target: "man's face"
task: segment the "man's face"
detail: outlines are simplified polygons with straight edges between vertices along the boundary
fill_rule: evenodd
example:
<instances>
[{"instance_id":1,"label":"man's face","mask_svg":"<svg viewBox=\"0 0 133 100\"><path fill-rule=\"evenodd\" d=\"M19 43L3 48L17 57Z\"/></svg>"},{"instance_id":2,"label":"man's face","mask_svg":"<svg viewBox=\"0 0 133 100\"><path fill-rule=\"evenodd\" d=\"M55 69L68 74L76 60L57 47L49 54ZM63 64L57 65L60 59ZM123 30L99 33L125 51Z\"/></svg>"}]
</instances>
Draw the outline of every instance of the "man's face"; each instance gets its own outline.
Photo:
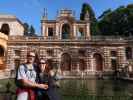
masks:
<instances>
[{"instance_id":1,"label":"man's face","mask_svg":"<svg viewBox=\"0 0 133 100\"><path fill-rule=\"evenodd\" d=\"M35 59L35 54L31 52L31 54L30 52L27 56L27 62L29 63L33 63Z\"/></svg>"}]
</instances>

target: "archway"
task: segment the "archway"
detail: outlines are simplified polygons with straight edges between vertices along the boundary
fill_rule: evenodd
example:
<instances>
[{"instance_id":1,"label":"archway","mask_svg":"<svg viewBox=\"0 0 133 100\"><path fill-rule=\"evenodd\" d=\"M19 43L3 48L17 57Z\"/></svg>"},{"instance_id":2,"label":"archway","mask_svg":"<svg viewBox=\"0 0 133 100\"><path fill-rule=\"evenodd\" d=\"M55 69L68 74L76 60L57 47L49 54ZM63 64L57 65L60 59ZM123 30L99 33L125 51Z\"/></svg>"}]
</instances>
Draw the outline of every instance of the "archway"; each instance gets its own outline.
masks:
<instances>
[{"instance_id":1,"label":"archway","mask_svg":"<svg viewBox=\"0 0 133 100\"><path fill-rule=\"evenodd\" d=\"M70 37L70 28L69 24L64 24L62 27L62 39L69 39Z\"/></svg>"},{"instance_id":2,"label":"archway","mask_svg":"<svg viewBox=\"0 0 133 100\"><path fill-rule=\"evenodd\" d=\"M126 47L126 51L125 49L126 54L126 58L127 60L132 59L132 48L130 47Z\"/></svg>"},{"instance_id":3,"label":"archway","mask_svg":"<svg viewBox=\"0 0 133 100\"><path fill-rule=\"evenodd\" d=\"M4 49L1 45L0 47L0 57L3 57L4 55Z\"/></svg>"},{"instance_id":4,"label":"archway","mask_svg":"<svg viewBox=\"0 0 133 100\"><path fill-rule=\"evenodd\" d=\"M69 54L68 53L64 53L63 55L62 53L61 60L61 70L64 71L70 71L71 69L71 58Z\"/></svg>"},{"instance_id":5,"label":"archway","mask_svg":"<svg viewBox=\"0 0 133 100\"><path fill-rule=\"evenodd\" d=\"M86 64L84 60L85 59L79 59L79 68L82 72L83 71L86 69Z\"/></svg>"},{"instance_id":6,"label":"archway","mask_svg":"<svg viewBox=\"0 0 133 100\"><path fill-rule=\"evenodd\" d=\"M9 35L10 31L9 25L5 23L3 24L2 25L0 31L1 32L7 35Z\"/></svg>"},{"instance_id":7,"label":"archway","mask_svg":"<svg viewBox=\"0 0 133 100\"><path fill-rule=\"evenodd\" d=\"M96 69L96 71L102 71L103 69L103 59L101 55L102 54L96 53L93 55L95 62L96 67L95 65Z\"/></svg>"},{"instance_id":8,"label":"archway","mask_svg":"<svg viewBox=\"0 0 133 100\"><path fill-rule=\"evenodd\" d=\"M0 47L0 70L5 68L4 61L4 49L1 45Z\"/></svg>"},{"instance_id":9,"label":"archway","mask_svg":"<svg viewBox=\"0 0 133 100\"><path fill-rule=\"evenodd\" d=\"M117 51L111 51L111 65L113 70L116 71L117 69Z\"/></svg>"}]
</instances>

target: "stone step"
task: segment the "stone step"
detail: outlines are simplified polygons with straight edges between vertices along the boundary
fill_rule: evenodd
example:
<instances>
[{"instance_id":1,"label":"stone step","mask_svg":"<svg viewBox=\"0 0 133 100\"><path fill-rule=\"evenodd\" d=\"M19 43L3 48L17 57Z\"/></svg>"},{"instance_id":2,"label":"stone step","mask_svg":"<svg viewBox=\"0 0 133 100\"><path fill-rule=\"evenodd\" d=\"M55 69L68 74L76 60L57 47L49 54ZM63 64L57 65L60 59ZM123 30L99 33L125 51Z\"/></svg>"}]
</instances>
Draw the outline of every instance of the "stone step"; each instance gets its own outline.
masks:
<instances>
[{"instance_id":1,"label":"stone step","mask_svg":"<svg viewBox=\"0 0 133 100\"><path fill-rule=\"evenodd\" d=\"M10 78L10 70L0 70L0 79Z\"/></svg>"},{"instance_id":2,"label":"stone step","mask_svg":"<svg viewBox=\"0 0 133 100\"><path fill-rule=\"evenodd\" d=\"M93 79L98 78L94 75L88 75L86 76L62 76L61 80L62 79Z\"/></svg>"}]
</instances>

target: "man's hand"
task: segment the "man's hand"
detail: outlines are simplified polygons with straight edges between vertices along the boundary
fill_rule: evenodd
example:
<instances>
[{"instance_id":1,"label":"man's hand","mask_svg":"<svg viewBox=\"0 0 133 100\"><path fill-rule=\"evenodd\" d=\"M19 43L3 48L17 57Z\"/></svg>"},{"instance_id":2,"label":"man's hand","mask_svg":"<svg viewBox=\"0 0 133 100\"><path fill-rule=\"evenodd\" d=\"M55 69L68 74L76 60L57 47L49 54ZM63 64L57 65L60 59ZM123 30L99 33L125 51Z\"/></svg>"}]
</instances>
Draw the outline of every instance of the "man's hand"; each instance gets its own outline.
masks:
<instances>
[{"instance_id":1,"label":"man's hand","mask_svg":"<svg viewBox=\"0 0 133 100\"><path fill-rule=\"evenodd\" d=\"M48 85L46 84L39 84L39 88L47 90L45 89L48 89Z\"/></svg>"}]
</instances>

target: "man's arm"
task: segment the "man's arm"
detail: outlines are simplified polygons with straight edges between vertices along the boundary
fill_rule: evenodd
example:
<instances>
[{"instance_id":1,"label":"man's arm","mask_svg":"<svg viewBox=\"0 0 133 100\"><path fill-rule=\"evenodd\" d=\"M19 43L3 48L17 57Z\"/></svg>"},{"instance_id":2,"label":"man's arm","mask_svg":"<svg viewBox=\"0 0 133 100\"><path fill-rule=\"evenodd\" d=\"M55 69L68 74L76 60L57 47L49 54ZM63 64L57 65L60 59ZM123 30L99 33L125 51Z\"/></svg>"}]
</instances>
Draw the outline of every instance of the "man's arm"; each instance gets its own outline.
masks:
<instances>
[{"instance_id":1,"label":"man's arm","mask_svg":"<svg viewBox=\"0 0 133 100\"><path fill-rule=\"evenodd\" d=\"M39 88L44 89L48 89L48 85L44 84L41 84L35 83L25 79L21 79L17 81L19 81L22 82L23 86L33 88Z\"/></svg>"},{"instance_id":2,"label":"man's arm","mask_svg":"<svg viewBox=\"0 0 133 100\"><path fill-rule=\"evenodd\" d=\"M43 84L39 84L35 82L33 82L29 80L28 79L25 72L25 68L24 65L20 65L17 73L17 80L21 83L22 83L23 86L28 87L36 88L47 89L48 87L48 85Z\"/></svg>"}]
</instances>

